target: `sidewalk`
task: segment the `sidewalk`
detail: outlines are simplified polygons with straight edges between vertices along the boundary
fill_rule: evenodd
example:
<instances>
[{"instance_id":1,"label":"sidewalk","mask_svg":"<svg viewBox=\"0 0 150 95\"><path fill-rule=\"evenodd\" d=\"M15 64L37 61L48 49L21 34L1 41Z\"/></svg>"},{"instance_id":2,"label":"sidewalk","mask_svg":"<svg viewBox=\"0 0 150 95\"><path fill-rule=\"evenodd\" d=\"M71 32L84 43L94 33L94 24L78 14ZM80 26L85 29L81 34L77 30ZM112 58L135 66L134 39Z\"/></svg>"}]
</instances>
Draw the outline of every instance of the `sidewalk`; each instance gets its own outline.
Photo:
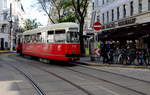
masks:
<instances>
[{"instance_id":1,"label":"sidewalk","mask_svg":"<svg viewBox=\"0 0 150 95\"><path fill-rule=\"evenodd\" d=\"M12 53L12 51L6 50L0 50L0 54L5 53ZM13 52L15 52L14 50Z\"/></svg>"},{"instance_id":2,"label":"sidewalk","mask_svg":"<svg viewBox=\"0 0 150 95\"><path fill-rule=\"evenodd\" d=\"M0 63L0 94L3 95L34 95L33 92L34 91L35 93L35 89L33 89L33 87L29 81L22 75L17 71L11 67L8 66L3 63Z\"/></svg>"},{"instance_id":3,"label":"sidewalk","mask_svg":"<svg viewBox=\"0 0 150 95\"><path fill-rule=\"evenodd\" d=\"M94 58L94 59L92 62L90 57L81 57L79 61L76 61L79 63L83 65L94 66L108 67L114 67L127 68L137 68L146 69L150 69L150 66L134 65L127 65L117 64L113 64L103 63L102 60L98 59L99 58Z\"/></svg>"}]
</instances>

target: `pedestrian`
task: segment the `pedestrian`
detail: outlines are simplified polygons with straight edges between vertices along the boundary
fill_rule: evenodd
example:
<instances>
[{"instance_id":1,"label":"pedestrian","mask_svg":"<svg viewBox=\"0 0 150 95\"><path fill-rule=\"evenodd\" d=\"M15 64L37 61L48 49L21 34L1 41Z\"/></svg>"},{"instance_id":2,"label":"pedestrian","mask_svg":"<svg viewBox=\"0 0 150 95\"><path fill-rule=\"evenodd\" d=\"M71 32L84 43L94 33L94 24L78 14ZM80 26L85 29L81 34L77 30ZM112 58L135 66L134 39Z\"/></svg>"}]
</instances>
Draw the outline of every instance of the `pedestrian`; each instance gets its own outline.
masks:
<instances>
[{"instance_id":1,"label":"pedestrian","mask_svg":"<svg viewBox=\"0 0 150 95\"><path fill-rule=\"evenodd\" d=\"M107 63L108 61L108 49L107 42L104 42L101 47L101 54L103 58L103 63Z\"/></svg>"}]
</instances>

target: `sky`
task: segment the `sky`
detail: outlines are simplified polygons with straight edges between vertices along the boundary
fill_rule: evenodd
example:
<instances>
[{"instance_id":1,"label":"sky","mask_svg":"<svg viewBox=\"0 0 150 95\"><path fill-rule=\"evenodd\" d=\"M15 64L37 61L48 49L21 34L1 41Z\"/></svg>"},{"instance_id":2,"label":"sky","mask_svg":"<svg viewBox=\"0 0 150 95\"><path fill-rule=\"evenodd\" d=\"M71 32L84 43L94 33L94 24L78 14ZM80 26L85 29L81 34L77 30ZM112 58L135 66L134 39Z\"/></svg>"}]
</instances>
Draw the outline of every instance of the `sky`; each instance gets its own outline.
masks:
<instances>
[{"instance_id":1,"label":"sky","mask_svg":"<svg viewBox=\"0 0 150 95\"><path fill-rule=\"evenodd\" d=\"M47 21L48 17L45 15L43 14L45 13L39 12L38 7L36 4L36 0L21 0L22 4L24 8L26 16L25 14L25 18L36 19L37 19L37 21L41 23L41 24L45 26L46 24L47 26ZM33 7L34 6L36 7Z\"/></svg>"}]
</instances>

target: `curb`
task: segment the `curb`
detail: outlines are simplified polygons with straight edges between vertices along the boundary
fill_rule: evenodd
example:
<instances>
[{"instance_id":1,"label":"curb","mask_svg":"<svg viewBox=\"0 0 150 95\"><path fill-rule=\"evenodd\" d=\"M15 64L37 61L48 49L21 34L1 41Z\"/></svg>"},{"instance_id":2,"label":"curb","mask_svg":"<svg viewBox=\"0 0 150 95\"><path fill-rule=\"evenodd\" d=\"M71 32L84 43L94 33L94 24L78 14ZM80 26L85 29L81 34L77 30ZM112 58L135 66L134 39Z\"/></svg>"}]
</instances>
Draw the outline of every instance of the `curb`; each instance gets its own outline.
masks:
<instances>
[{"instance_id":1,"label":"curb","mask_svg":"<svg viewBox=\"0 0 150 95\"><path fill-rule=\"evenodd\" d=\"M0 51L0 54L12 53L15 53L15 51Z\"/></svg>"},{"instance_id":2,"label":"curb","mask_svg":"<svg viewBox=\"0 0 150 95\"><path fill-rule=\"evenodd\" d=\"M92 66L106 67L112 67L125 68L129 68L142 69L150 69L150 66L137 66L133 65L135 66L131 65L120 65L106 64L90 64L87 62L76 62L83 65Z\"/></svg>"}]
</instances>

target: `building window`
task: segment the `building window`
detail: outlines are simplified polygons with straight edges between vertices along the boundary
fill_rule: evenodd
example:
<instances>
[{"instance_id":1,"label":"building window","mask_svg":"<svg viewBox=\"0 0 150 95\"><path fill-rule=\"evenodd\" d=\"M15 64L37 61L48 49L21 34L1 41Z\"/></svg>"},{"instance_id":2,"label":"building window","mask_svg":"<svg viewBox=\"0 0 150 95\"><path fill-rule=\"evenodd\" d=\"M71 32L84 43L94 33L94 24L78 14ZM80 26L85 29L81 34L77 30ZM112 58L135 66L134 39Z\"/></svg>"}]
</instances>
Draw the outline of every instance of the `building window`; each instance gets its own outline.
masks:
<instances>
[{"instance_id":1,"label":"building window","mask_svg":"<svg viewBox=\"0 0 150 95\"><path fill-rule=\"evenodd\" d=\"M102 17L103 21L103 25L105 22L105 17L104 12L102 15L103 19Z\"/></svg>"},{"instance_id":2,"label":"building window","mask_svg":"<svg viewBox=\"0 0 150 95\"><path fill-rule=\"evenodd\" d=\"M94 3L93 1L92 5L93 11L94 9Z\"/></svg>"},{"instance_id":3,"label":"building window","mask_svg":"<svg viewBox=\"0 0 150 95\"><path fill-rule=\"evenodd\" d=\"M102 0L102 4L106 3L104 1L104 0Z\"/></svg>"},{"instance_id":4,"label":"building window","mask_svg":"<svg viewBox=\"0 0 150 95\"><path fill-rule=\"evenodd\" d=\"M139 0L139 13L143 12L142 11L142 0Z\"/></svg>"},{"instance_id":5,"label":"building window","mask_svg":"<svg viewBox=\"0 0 150 95\"><path fill-rule=\"evenodd\" d=\"M7 15L7 13L3 13L3 19L6 20L7 20L8 13Z\"/></svg>"},{"instance_id":6,"label":"building window","mask_svg":"<svg viewBox=\"0 0 150 95\"><path fill-rule=\"evenodd\" d=\"M97 18L97 21L100 22L100 16L98 14Z\"/></svg>"},{"instance_id":7,"label":"building window","mask_svg":"<svg viewBox=\"0 0 150 95\"><path fill-rule=\"evenodd\" d=\"M107 0L107 4L109 1L110 0Z\"/></svg>"},{"instance_id":8,"label":"building window","mask_svg":"<svg viewBox=\"0 0 150 95\"><path fill-rule=\"evenodd\" d=\"M114 10L112 8L112 21L114 21Z\"/></svg>"},{"instance_id":9,"label":"building window","mask_svg":"<svg viewBox=\"0 0 150 95\"><path fill-rule=\"evenodd\" d=\"M96 11L92 12L91 22L90 27L93 27L94 21L95 23L96 12L94 12Z\"/></svg>"},{"instance_id":10,"label":"building window","mask_svg":"<svg viewBox=\"0 0 150 95\"><path fill-rule=\"evenodd\" d=\"M150 0L148 0L148 10L150 10Z\"/></svg>"},{"instance_id":11,"label":"building window","mask_svg":"<svg viewBox=\"0 0 150 95\"><path fill-rule=\"evenodd\" d=\"M3 24L1 30L2 33L4 33L6 28L6 24Z\"/></svg>"},{"instance_id":12,"label":"building window","mask_svg":"<svg viewBox=\"0 0 150 95\"><path fill-rule=\"evenodd\" d=\"M126 16L126 5L124 3L123 8L123 18L127 17Z\"/></svg>"},{"instance_id":13,"label":"building window","mask_svg":"<svg viewBox=\"0 0 150 95\"><path fill-rule=\"evenodd\" d=\"M120 16L119 7L117 7L117 18L118 20Z\"/></svg>"},{"instance_id":14,"label":"building window","mask_svg":"<svg viewBox=\"0 0 150 95\"><path fill-rule=\"evenodd\" d=\"M109 23L109 12L107 10L107 23Z\"/></svg>"},{"instance_id":15,"label":"building window","mask_svg":"<svg viewBox=\"0 0 150 95\"><path fill-rule=\"evenodd\" d=\"M130 4L130 15L133 16L134 9L133 6L133 1L131 1Z\"/></svg>"}]
</instances>

